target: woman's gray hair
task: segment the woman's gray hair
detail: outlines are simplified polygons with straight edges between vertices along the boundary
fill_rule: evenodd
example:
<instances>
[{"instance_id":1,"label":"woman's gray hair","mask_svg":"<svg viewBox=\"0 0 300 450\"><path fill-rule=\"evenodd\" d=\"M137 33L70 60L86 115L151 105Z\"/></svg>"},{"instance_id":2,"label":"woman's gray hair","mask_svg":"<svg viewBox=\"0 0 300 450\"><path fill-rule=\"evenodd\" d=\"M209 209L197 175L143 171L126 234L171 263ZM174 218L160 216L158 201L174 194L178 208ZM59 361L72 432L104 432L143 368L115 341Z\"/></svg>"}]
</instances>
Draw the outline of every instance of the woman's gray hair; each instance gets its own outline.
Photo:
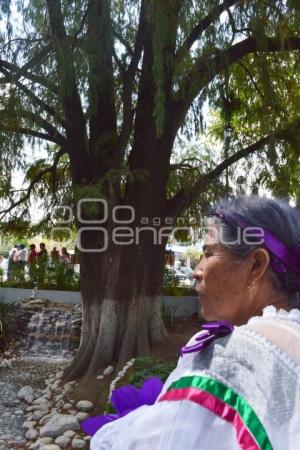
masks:
<instances>
[{"instance_id":1,"label":"woman's gray hair","mask_svg":"<svg viewBox=\"0 0 300 450\"><path fill-rule=\"evenodd\" d=\"M222 233L222 245L226 246L238 259L243 259L250 254L253 249L263 245L255 242L252 243L239 238L239 223L243 222L252 227L257 227L268 231L276 237L290 249L293 249L296 245L300 243L300 211L290 206L286 201L255 196L239 197L229 199L223 199L214 206L205 220L205 226L220 225ZM299 279L300 275L296 273L288 268L287 272L276 272L270 264L269 269L275 283L276 288L287 293L291 306L300 308L299 283ZM271 261L274 256L267 248L270 255Z\"/></svg>"}]
</instances>

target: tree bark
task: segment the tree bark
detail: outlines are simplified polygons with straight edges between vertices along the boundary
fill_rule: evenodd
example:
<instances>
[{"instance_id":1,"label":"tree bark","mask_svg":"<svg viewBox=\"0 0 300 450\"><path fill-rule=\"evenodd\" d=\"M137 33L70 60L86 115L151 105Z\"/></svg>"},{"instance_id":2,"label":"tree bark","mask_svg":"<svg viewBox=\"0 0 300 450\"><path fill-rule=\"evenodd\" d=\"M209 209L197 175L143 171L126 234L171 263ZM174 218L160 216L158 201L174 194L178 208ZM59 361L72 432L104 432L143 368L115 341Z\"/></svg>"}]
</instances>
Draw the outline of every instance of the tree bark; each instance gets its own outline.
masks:
<instances>
[{"instance_id":1,"label":"tree bark","mask_svg":"<svg viewBox=\"0 0 300 450\"><path fill-rule=\"evenodd\" d=\"M163 272L165 244L159 245L151 245L152 231L143 230L144 237L138 245L133 244L129 247L113 245L107 252L87 257L81 255L81 267L83 318L83 324L79 351L72 363L65 373L66 379L72 379L87 375L93 375L111 363L114 367L119 367L133 357L149 355L151 346L162 343L168 336L163 323L161 312L161 300L160 289Z\"/></svg>"}]
</instances>

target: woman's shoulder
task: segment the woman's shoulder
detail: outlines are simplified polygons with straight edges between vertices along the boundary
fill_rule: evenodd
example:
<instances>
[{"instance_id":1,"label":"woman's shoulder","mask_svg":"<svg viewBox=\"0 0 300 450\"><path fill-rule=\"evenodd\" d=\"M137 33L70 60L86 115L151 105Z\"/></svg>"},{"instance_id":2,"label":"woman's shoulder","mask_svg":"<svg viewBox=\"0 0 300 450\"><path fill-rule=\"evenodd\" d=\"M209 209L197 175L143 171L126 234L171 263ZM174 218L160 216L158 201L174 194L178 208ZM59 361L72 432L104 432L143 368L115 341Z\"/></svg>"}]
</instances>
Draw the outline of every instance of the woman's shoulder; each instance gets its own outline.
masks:
<instances>
[{"instance_id":1,"label":"woman's shoulder","mask_svg":"<svg viewBox=\"0 0 300 450\"><path fill-rule=\"evenodd\" d=\"M262 316L253 318L245 325L235 328L230 335L215 340L207 347L193 355L184 355L179 362L176 372L170 380L171 384L181 378L195 377L194 383L210 383L224 386L234 392L255 407L261 418L268 417L279 426L282 422L290 418L293 413L291 405L295 402L300 403L300 312L296 310L286 312L267 307Z\"/></svg>"}]
</instances>

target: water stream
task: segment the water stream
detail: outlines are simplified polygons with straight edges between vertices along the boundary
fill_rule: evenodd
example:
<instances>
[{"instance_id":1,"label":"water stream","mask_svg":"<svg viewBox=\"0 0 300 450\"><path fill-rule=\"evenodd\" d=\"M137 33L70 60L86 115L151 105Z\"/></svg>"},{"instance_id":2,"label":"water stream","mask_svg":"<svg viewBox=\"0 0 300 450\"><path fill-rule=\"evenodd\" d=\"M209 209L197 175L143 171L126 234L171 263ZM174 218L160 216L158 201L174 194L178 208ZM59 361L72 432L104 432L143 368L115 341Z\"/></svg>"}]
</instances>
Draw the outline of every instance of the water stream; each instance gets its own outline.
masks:
<instances>
[{"instance_id":1,"label":"water stream","mask_svg":"<svg viewBox=\"0 0 300 450\"><path fill-rule=\"evenodd\" d=\"M29 356L43 356L59 358L71 357L79 346L80 336L81 312L75 307L61 308L49 307L33 314L28 325L28 335L26 345L26 354Z\"/></svg>"}]
</instances>

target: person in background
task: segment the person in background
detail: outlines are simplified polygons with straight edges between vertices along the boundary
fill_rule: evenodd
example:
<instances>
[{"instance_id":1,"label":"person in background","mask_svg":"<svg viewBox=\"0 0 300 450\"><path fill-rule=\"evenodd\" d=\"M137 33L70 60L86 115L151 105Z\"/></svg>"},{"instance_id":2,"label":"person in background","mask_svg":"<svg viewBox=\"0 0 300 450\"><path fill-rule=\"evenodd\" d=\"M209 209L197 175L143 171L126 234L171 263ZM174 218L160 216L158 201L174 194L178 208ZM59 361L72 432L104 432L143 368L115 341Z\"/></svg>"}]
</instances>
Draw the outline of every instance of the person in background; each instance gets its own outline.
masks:
<instances>
[{"instance_id":1,"label":"person in background","mask_svg":"<svg viewBox=\"0 0 300 450\"><path fill-rule=\"evenodd\" d=\"M48 258L48 254L45 243L41 243L39 244L40 250L37 254L38 270L38 280L41 285L44 285L46 270Z\"/></svg>"},{"instance_id":2,"label":"person in background","mask_svg":"<svg viewBox=\"0 0 300 450\"><path fill-rule=\"evenodd\" d=\"M3 282L4 280L4 276L6 269L6 260L1 254L0 256L0 282Z\"/></svg>"},{"instance_id":3,"label":"person in background","mask_svg":"<svg viewBox=\"0 0 300 450\"><path fill-rule=\"evenodd\" d=\"M19 282L21 282L25 281L25 267L27 259L27 252L26 248L24 244L20 244L19 249L17 252L17 263L16 261L17 267L17 278Z\"/></svg>"},{"instance_id":4,"label":"person in background","mask_svg":"<svg viewBox=\"0 0 300 450\"><path fill-rule=\"evenodd\" d=\"M71 263L71 256L68 252L66 248L67 247L62 247L61 256L60 260L62 264L64 264L66 269L65 270L66 277L67 283L70 283L72 279L72 277L74 273L74 269L72 264Z\"/></svg>"},{"instance_id":5,"label":"person in background","mask_svg":"<svg viewBox=\"0 0 300 450\"><path fill-rule=\"evenodd\" d=\"M60 256L59 252L55 246L54 246L50 254L51 258L51 264L54 265L59 261L60 257Z\"/></svg>"},{"instance_id":6,"label":"person in background","mask_svg":"<svg viewBox=\"0 0 300 450\"><path fill-rule=\"evenodd\" d=\"M13 248L9 251L8 262L7 279L8 281L12 281L15 279L17 263L17 253L19 249L19 244L15 244Z\"/></svg>"},{"instance_id":7,"label":"person in background","mask_svg":"<svg viewBox=\"0 0 300 450\"><path fill-rule=\"evenodd\" d=\"M60 260L62 263L70 264L71 260L71 256L70 255L67 251L66 247L62 247L61 253Z\"/></svg>"},{"instance_id":8,"label":"person in background","mask_svg":"<svg viewBox=\"0 0 300 450\"><path fill-rule=\"evenodd\" d=\"M29 270L29 277L32 282L36 281L37 273L37 258L36 245L34 244L30 244L29 248L28 259L27 259Z\"/></svg>"}]
</instances>

